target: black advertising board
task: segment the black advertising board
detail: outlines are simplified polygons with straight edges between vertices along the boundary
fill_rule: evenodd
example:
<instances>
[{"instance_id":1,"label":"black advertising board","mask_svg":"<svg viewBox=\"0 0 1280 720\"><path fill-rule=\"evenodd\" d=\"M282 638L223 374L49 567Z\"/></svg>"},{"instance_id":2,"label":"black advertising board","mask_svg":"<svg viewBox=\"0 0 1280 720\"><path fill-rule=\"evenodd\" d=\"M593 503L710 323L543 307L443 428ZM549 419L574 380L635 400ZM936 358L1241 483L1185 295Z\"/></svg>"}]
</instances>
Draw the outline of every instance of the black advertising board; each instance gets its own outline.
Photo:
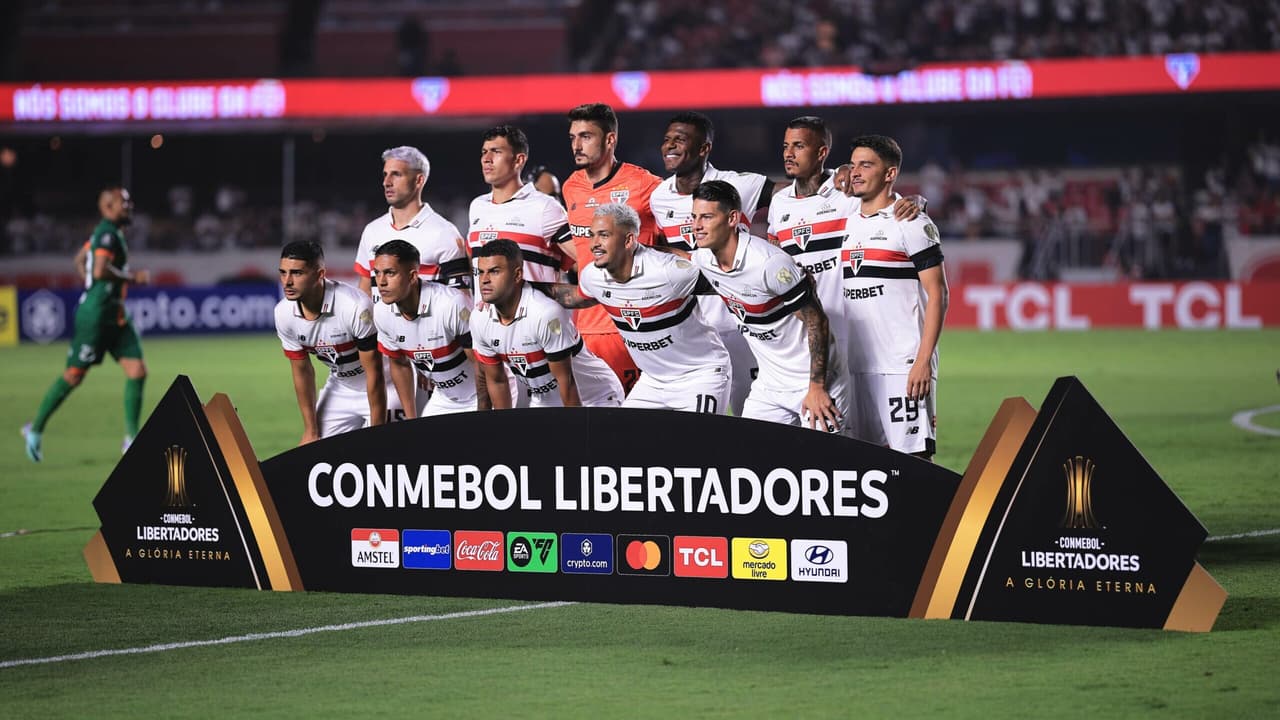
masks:
<instances>
[{"instance_id":1,"label":"black advertising board","mask_svg":"<svg viewBox=\"0 0 1280 720\"><path fill-rule=\"evenodd\" d=\"M1005 401L963 479L949 470L885 448L802 429L728 417L658 411L582 408L469 413L369 428L307 444L258 463L228 399L220 394L202 409L186 377L179 377L94 502L104 525L84 551L96 580L337 591L683 605L799 612L1209 629L1226 595L1193 559L1205 532L1075 378L1059 380L1038 416L1024 401ZM184 511L173 482L175 448L186 451ZM214 529L225 559L213 563L208 531Z\"/></svg>"}]
</instances>

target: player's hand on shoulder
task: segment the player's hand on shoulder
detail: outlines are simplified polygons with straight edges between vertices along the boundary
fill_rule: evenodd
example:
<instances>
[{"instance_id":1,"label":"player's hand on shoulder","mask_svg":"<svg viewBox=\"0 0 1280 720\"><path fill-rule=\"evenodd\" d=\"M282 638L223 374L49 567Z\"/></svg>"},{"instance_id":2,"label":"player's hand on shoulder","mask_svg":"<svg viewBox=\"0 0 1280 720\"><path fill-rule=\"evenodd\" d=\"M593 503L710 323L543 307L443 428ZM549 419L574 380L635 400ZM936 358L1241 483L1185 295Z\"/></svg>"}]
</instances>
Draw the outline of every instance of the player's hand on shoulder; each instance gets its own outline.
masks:
<instances>
[{"instance_id":1,"label":"player's hand on shoulder","mask_svg":"<svg viewBox=\"0 0 1280 720\"><path fill-rule=\"evenodd\" d=\"M895 219L899 221L912 221L917 219L924 213L927 201L923 196L917 195L900 197L895 203L893 207Z\"/></svg>"}]
</instances>

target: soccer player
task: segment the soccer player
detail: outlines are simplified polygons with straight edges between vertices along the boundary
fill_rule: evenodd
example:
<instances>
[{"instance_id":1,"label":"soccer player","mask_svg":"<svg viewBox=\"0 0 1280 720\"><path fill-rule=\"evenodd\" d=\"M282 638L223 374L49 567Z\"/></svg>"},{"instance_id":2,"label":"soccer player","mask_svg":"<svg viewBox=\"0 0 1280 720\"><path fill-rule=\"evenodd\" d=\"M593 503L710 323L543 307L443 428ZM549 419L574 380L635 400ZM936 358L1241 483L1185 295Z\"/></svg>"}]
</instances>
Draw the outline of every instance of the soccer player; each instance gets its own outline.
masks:
<instances>
[{"instance_id":1,"label":"soccer player","mask_svg":"<svg viewBox=\"0 0 1280 720\"><path fill-rule=\"evenodd\" d=\"M563 199L561 193L561 184L559 179L546 165L539 165L528 172L527 182L534 185L537 190L553 198L563 206Z\"/></svg>"},{"instance_id":2,"label":"soccer player","mask_svg":"<svg viewBox=\"0 0 1280 720\"><path fill-rule=\"evenodd\" d=\"M469 287L471 272L464 241L456 227L422 200L423 190L430 174L430 162L420 150L410 146L400 146L383 151L382 185L384 196L389 205L388 212L368 224L363 230L354 262L354 270L359 277L358 288L366 293L372 293L371 265L376 247L392 239L405 239L419 250L421 260L419 275L425 279L464 288ZM388 397L388 421L403 418L406 413L401 407L398 393L389 385L386 390ZM416 410L420 416L429 396L429 390L421 388L416 397ZM389 365L384 365L384 376L390 384Z\"/></svg>"},{"instance_id":3,"label":"soccer player","mask_svg":"<svg viewBox=\"0 0 1280 720\"><path fill-rule=\"evenodd\" d=\"M290 359L294 387L303 422L302 444L369 425L381 425L386 417L386 396L382 363L378 360L377 335L373 318L373 301L368 293L325 277L324 252L316 241L294 241L282 248L279 271L284 297L275 308L275 323L285 355ZM317 399L314 371L310 358L312 354L329 368L329 375Z\"/></svg>"},{"instance_id":4,"label":"soccer player","mask_svg":"<svg viewBox=\"0 0 1280 720\"><path fill-rule=\"evenodd\" d=\"M580 406L619 406L623 397L622 387L611 369L585 347L566 310L524 282L520 247L510 240L500 239L488 243L477 250L477 288L483 302L471 316L471 325L476 358L485 376L485 383L493 409L511 408L511 395L503 365L508 367L529 394L531 407Z\"/></svg>"},{"instance_id":5,"label":"soccer player","mask_svg":"<svg viewBox=\"0 0 1280 720\"><path fill-rule=\"evenodd\" d=\"M138 431L144 383L147 375L140 340L123 303L128 285L148 283L148 272L129 270L127 245L123 231L131 222L133 206L128 190L120 186L110 186L100 192L97 203L102 218L76 257L77 270L82 274L85 288L75 312L73 333L64 372L47 391L33 420L22 428L27 457L34 462L42 461L42 436L50 416L82 381L89 368L102 362L106 353L110 353L125 373L124 405L125 425L123 448L127 451Z\"/></svg>"},{"instance_id":6,"label":"soccer player","mask_svg":"<svg viewBox=\"0 0 1280 720\"><path fill-rule=\"evenodd\" d=\"M748 227L757 209L768 204L776 187L764 174L722 171L711 165L709 158L714 139L714 124L705 114L690 111L679 113L670 119L660 147L665 170L672 174L653 191L650 202L653 215L664 236L668 246L683 253L691 253L695 248L692 233L691 216L694 190L705 180L722 180L734 186L742 202L742 219ZM740 416L752 379L758 371L753 354L738 328L738 324L718 297L712 295L699 297L700 309L708 323L718 332L732 360L733 376L730 404L733 413Z\"/></svg>"},{"instance_id":7,"label":"soccer player","mask_svg":"<svg viewBox=\"0 0 1280 720\"><path fill-rule=\"evenodd\" d=\"M616 156L618 133L617 117L609 105L595 103L578 106L568 113L570 140L577 170L565 181L562 191L574 243L564 249L575 259L580 270L594 262L590 247L590 231L594 210L601 205L609 203L624 203L635 209L642 221L637 241L645 245L654 245L660 235L650 209L650 196L661 180L637 165L621 162ZM614 370L625 389L629 390L638 378L639 372L612 322L602 308L594 307L575 311L575 322L587 347Z\"/></svg>"},{"instance_id":8,"label":"soccer player","mask_svg":"<svg viewBox=\"0 0 1280 720\"><path fill-rule=\"evenodd\" d=\"M551 292L563 305L577 307L598 304L608 312L642 374L623 402L623 407L665 409L722 414L726 411L732 372L729 355L720 339L697 310L695 290L711 290L693 263L679 256L647 248L638 242L640 220L633 207L613 202L596 208L592 225L593 264L580 270L580 288L569 284L556 285Z\"/></svg>"},{"instance_id":9,"label":"soccer player","mask_svg":"<svg viewBox=\"0 0 1280 720\"><path fill-rule=\"evenodd\" d=\"M809 281L785 252L738 227L742 220L740 199L734 186L722 181L709 181L700 185L693 194L693 235L698 248L691 257L739 321L760 369L744 404L743 417L796 425L806 424L829 432L848 433L848 378L839 344L830 343L826 317Z\"/></svg>"},{"instance_id":10,"label":"soccer player","mask_svg":"<svg viewBox=\"0 0 1280 720\"><path fill-rule=\"evenodd\" d=\"M416 248L404 240L392 240L377 248L371 271L381 298L374 310L374 323L378 332L378 350L390 359L390 373L408 418L415 417L415 371L433 383L434 392L421 415L425 417L477 410L477 373L473 356L470 328L470 299L460 290L420 279L417 272L421 259ZM485 396L481 409L488 409L488 400Z\"/></svg>"},{"instance_id":11,"label":"soccer player","mask_svg":"<svg viewBox=\"0 0 1280 720\"><path fill-rule=\"evenodd\" d=\"M532 183L521 183L521 173L528 158L529 146L525 133L519 127L500 125L485 131L481 151L481 172L491 191L472 200L469 213L468 249L472 254L485 243L500 237L512 240L520 246L524 262L524 278L529 281L554 282L561 279L561 271L571 263L562 251L560 244L572 242L566 211L554 198L537 190Z\"/></svg>"},{"instance_id":12,"label":"soccer player","mask_svg":"<svg viewBox=\"0 0 1280 720\"><path fill-rule=\"evenodd\" d=\"M895 219L890 208L902 158L901 148L892 138L876 135L858 136L852 143L850 186L862 203L858 213L850 217L847 236L842 249L845 312L854 350L851 360L855 437L932 460L936 445L936 416L937 346L949 300L938 231L926 214L908 222Z\"/></svg>"},{"instance_id":13,"label":"soccer player","mask_svg":"<svg viewBox=\"0 0 1280 720\"><path fill-rule=\"evenodd\" d=\"M788 122L783 141L783 162L786 176L791 182L774 195L768 211L768 239L787 253L813 278L818 297L827 315L832 339L843 347L846 359L852 357L855 350L848 323L844 319L843 279L840 270L840 253L849 217L857 213L861 200L849 193L851 189L838 190L837 179L847 180L847 173L841 176L824 168L832 147L832 133L821 117L803 115ZM893 195L894 213L899 219L908 220L917 217L926 204L922 197L903 198Z\"/></svg>"}]
</instances>

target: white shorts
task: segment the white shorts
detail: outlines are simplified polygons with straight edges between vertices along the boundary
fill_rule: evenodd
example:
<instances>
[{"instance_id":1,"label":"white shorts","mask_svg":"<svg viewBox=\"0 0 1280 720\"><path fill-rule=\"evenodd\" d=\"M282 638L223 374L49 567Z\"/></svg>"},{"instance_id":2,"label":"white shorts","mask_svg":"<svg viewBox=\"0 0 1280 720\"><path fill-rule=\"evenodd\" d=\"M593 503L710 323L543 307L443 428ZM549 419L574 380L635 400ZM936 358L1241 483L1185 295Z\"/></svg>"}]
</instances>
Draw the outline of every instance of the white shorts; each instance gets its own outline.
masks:
<instances>
[{"instance_id":1,"label":"white shorts","mask_svg":"<svg viewBox=\"0 0 1280 720\"><path fill-rule=\"evenodd\" d=\"M742 416L745 400L750 391L752 383L758 371L758 364L736 320L718 295L698 297L699 309L705 322L717 331L730 357L730 365L732 369L729 403L733 415Z\"/></svg>"},{"instance_id":2,"label":"white shorts","mask_svg":"<svg viewBox=\"0 0 1280 720\"><path fill-rule=\"evenodd\" d=\"M370 412L368 394L364 391L355 391L342 385L326 383L318 393L316 413L320 436L324 438L359 429L367 425Z\"/></svg>"},{"instance_id":3,"label":"white shorts","mask_svg":"<svg viewBox=\"0 0 1280 720\"><path fill-rule=\"evenodd\" d=\"M764 387L758 382L753 384L744 405L742 417L810 428L809 418L803 410L803 402L808 390L807 384L800 390L783 390ZM850 416L849 389L847 373L829 373L827 391L842 418L841 427L829 428L819 428L831 433L850 436Z\"/></svg>"},{"instance_id":4,"label":"white shorts","mask_svg":"<svg viewBox=\"0 0 1280 720\"><path fill-rule=\"evenodd\" d=\"M853 436L857 439L891 448L900 452L933 454L936 449L936 407L937 379L933 378L930 392L923 401L911 401L906 398L907 374L870 374L858 373L851 376L853 405Z\"/></svg>"},{"instance_id":5,"label":"white shorts","mask_svg":"<svg viewBox=\"0 0 1280 720\"><path fill-rule=\"evenodd\" d=\"M729 368L713 367L703 369L674 380L658 380L648 373L642 373L639 379L622 403L623 408L663 409L714 414L725 414L728 408L732 374Z\"/></svg>"},{"instance_id":6,"label":"white shorts","mask_svg":"<svg viewBox=\"0 0 1280 720\"><path fill-rule=\"evenodd\" d=\"M474 396L468 401L456 401L437 389L432 395L425 408L419 413L419 417L428 417L474 411L478 408Z\"/></svg>"}]
</instances>

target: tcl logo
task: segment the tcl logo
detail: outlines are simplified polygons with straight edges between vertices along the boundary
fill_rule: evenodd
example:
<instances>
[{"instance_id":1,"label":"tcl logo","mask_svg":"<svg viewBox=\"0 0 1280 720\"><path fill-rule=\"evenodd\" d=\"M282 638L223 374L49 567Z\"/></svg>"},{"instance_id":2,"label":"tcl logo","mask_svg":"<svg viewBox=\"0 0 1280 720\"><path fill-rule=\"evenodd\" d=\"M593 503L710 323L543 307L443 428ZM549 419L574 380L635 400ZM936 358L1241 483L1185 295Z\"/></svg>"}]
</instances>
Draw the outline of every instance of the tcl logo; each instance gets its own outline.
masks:
<instances>
[{"instance_id":1,"label":"tcl logo","mask_svg":"<svg viewBox=\"0 0 1280 720\"><path fill-rule=\"evenodd\" d=\"M674 539L674 556L675 565L674 574L680 577L726 578L728 574L728 540L724 537L677 536Z\"/></svg>"}]
</instances>

